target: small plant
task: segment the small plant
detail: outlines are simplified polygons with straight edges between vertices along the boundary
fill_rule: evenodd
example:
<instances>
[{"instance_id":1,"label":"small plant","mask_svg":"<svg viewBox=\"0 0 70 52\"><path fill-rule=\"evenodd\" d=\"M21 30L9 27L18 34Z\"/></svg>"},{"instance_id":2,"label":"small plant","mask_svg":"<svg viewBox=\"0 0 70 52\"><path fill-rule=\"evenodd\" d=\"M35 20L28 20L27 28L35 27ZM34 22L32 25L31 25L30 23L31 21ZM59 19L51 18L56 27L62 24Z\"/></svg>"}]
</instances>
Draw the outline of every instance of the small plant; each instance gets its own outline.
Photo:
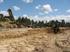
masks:
<instances>
[{"instance_id":1,"label":"small plant","mask_svg":"<svg viewBox=\"0 0 70 52\"><path fill-rule=\"evenodd\" d=\"M32 51L35 52L44 52L44 49L41 47L34 47L36 48Z\"/></svg>"}]
</instances>

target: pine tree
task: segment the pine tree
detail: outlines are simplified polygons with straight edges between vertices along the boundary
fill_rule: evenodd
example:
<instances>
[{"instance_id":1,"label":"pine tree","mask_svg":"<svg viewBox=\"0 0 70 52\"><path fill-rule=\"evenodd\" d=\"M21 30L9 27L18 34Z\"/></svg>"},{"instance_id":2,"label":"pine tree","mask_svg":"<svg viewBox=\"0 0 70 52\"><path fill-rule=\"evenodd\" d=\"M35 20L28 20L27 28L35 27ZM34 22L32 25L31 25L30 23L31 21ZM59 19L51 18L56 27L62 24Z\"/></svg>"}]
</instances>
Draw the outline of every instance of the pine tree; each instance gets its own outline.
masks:
<instances>
[{"instance_id":1,"label":"pine tree","mask_svg":"<svg viewBox=\"0 0 70 52\"><path fill-rule=\"evenodd\" d=\"M14 17L11 9L8 9L9 19L12 21L14 21Z\"/></svg>"}]
</instances>

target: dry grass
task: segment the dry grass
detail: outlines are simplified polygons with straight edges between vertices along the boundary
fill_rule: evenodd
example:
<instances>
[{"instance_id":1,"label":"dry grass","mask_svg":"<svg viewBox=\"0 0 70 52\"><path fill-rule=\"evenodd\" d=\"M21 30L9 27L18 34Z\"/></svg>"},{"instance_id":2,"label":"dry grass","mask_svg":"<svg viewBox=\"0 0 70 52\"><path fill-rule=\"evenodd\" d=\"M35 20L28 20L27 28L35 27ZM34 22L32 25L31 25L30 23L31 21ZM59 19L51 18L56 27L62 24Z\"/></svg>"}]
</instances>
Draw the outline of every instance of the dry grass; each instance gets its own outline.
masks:
<instances>
[{"instance_id":1,"label":"dry grass","mask_svg":"<svg viewBox=\"0 0 70 52\"><path fill-rule=\"evenodd\" d=\"M65 30L67 31L64 30L65 33L60 33L56 34L52 33L49 31L48 32L49 27L48 29L42 28L34 28L36 29L28 28L24 28L22 29L9 29L6 31L7 30L3 31L5 30L1 31L0 32L0 52L62 52L67 50L66 47L69 49L67 46L70 46L69 42L70 42L69 36L70 38L70 32L69 34L70 30ZM60 40L64 40L67 39L67 36L68 38L67 42L68 40L68 45L67 43L63 45L62 41ZM64 48L61 48L62 47Z\"/></svg>"}]
</instances>

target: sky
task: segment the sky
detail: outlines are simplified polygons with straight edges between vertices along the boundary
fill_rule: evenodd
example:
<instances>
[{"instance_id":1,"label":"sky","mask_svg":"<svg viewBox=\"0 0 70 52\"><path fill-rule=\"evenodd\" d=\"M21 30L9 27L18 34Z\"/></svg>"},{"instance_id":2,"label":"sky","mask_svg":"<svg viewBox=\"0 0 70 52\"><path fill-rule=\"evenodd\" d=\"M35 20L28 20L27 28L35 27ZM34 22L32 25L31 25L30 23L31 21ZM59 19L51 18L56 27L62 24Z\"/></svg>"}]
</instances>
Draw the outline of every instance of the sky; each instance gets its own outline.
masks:
<instances>
[{"instance_id":1,"label":"sky","mask_svg":"<svg viewBox=\"0 0 70 52\"><path fill-rule=\"evenodd\" d=\"M5 14L3 15L8 15L7 11L10 7L12 10L13 14L15 17L16 19L18 15L19 16L26 16L24 17L28 16L28 18L36 20L45 20L43 21L50 20L54 20L52 19L60 20L64 19L66 21L70 21L70 5L69 7L70 3L70 0L0 0L0 13Z\"/></svg>"}]
</instances>

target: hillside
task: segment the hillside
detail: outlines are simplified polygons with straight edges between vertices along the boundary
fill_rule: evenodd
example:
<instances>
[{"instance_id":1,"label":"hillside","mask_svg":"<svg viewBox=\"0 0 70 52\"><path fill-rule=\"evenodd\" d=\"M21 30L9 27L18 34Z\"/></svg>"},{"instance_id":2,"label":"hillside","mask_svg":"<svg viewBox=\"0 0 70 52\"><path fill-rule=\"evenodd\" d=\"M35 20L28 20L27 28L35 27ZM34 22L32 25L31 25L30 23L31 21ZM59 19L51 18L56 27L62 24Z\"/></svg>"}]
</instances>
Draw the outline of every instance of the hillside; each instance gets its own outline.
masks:
<instances>
[{"instance_id":1,"label":"hillside","mask_svg":"<svg viewBox=\"0 0 70 52\"><path fill-rule=\"evenodd\" d=\"M61 33L56 34L52 33L51 34L49 30L48 32L48 28L44 29L46 28L40 28L42 29L38 28L33 29L31 28L21 28L23 29L20 28L18 29L7 29L6 31L6 29L2 31L0 31L0 52L70 52L70 33L69 35L70 30L65 30Z\"/></svg>"}]
</instances>

